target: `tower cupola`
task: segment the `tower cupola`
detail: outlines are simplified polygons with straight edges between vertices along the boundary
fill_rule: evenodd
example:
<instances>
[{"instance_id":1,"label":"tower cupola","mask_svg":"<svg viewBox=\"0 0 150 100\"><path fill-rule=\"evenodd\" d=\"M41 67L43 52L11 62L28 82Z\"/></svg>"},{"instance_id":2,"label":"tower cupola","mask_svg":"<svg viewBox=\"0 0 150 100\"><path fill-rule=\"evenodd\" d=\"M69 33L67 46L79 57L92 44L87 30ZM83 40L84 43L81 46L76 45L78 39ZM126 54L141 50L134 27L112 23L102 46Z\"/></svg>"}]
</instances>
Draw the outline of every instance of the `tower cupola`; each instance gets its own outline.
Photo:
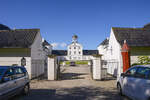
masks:
<instances>
[{"instance_id":1,"label":"tower cupola","mask_svg":"<svg viewBox=\"0 0 150 100\"><path fill-rule=\"evenodd\" d=\"M77 43L78 41L77 42L78 36L77 35L73 35L72 37L72 41L73 43Z\"/></svg>"}]
</instances>

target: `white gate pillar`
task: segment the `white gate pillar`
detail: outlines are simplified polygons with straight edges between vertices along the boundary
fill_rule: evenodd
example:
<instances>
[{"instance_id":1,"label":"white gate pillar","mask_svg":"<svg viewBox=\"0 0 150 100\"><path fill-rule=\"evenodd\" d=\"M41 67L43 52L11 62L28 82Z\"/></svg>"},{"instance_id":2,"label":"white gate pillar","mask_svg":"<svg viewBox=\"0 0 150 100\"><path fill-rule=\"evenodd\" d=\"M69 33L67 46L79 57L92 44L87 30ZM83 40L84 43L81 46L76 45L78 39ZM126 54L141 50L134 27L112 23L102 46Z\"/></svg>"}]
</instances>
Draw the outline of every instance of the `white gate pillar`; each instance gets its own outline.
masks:
<instances>
[{"instance_id":1,"label":"white gate pillar","mask_svg":"<svg viewBox=\"0 0 150 100\"><path fill-rule=\"evenodd\" d=\"M101 57L93 57L93 79L96 80L101 80L102 76L101 78Z\"/></svg>"},{"instance_id":2,"label":"white gate pillar","mask_svg":"<svg viewBox=\"0 0 150 100\"><path fill-rule=\"evenodd\" d=\"M48 66L47 70L48 80L55 80L57 76L57 67L56 69L57 65L56 62L56 58L52 58L48 57Z\"/></svg>"}]
</instances>

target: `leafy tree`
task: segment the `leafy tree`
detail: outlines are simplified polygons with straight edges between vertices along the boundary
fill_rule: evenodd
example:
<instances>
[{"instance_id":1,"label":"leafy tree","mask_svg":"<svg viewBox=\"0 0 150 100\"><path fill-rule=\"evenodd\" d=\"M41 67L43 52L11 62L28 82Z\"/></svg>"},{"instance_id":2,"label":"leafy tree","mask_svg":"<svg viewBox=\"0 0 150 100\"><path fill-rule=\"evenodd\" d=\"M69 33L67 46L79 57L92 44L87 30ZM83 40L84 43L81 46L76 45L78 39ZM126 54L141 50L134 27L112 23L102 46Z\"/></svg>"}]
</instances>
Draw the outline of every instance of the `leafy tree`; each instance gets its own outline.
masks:
<instances>
[{"instance_id":1,"label":"leafy tree","mask_svg":"<svg viewBox=\"0 0 150 100\"><path fill-rule=\"evenodd\" d=\"M147 56L138 56L138 62L141 64L149 64L150 62L150 58Z\"/></svg>"},{"instance_id":2,"label":"leafy tree","mask_svg":"<svg viewBox=\"0 0 150 100\"><path fill-rule=\"evenodd\" d=\"M130 66L139 65L143 65L150 64L150 60L149 56L138 56L138 62L136 63L134 63Z\"/></svg>"}]
</instances>

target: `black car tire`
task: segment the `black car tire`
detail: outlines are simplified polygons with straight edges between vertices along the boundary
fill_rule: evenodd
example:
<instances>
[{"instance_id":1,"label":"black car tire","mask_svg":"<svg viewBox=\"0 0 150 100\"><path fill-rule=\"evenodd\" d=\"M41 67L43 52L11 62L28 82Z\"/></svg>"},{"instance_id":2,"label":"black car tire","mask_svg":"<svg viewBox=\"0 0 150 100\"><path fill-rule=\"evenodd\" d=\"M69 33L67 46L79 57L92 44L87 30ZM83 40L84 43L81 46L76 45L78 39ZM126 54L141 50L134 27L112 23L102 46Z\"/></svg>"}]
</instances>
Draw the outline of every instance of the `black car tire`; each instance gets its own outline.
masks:
<instances>
[{"instance_id":1,"label":"black car tire","mask_svg":"<svg viewBox=\"0 0 150 100\"><path fill-rule=\"evenodd\" d=\"M29 94L30 86L29 84L26 84L23 89L23 94L25 95Z\"/></svg>"},{"instance_id":2,"label":"black car tire","mask_svg":"<svg viewBox=\"0 0 150 100\"><path fill-rule=\"evenodd\" d=\"M123 93L122 95L122 89L120 84L118 82L117 87L118 92L122 97Z\"/></svg>"}]
</instances>

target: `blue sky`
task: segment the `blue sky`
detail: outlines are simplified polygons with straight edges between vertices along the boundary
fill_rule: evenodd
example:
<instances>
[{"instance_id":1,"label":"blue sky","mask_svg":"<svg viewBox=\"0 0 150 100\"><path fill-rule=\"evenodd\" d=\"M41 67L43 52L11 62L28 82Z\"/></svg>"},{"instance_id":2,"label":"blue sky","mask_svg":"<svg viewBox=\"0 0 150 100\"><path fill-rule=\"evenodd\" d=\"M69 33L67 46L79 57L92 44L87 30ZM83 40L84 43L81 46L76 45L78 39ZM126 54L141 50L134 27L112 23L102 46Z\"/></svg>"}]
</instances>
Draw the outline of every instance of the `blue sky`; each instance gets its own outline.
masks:
<instances>
[{"instance_id":1,"label":"blue sky","mask_svg":"<svg viewBox=\"0 0 150 100\"><path fill-rule=\"evenodd\" d=\"M0 0L0 23L4 24L8 26L13 29L14 28L24 29L27 28L40 28L42 36L50 43L53 43L59 47L54 48L57 49L66 49L65 44L70 44L71 42L72 35L76 34L79 38L79 42L83 45L84 49L96 49L99 44L107 37L109 37L111 27L143 27L144 24L150 23L150 8L149 3L150 5L150 0Z\"/></svg>"}]
</instances>

